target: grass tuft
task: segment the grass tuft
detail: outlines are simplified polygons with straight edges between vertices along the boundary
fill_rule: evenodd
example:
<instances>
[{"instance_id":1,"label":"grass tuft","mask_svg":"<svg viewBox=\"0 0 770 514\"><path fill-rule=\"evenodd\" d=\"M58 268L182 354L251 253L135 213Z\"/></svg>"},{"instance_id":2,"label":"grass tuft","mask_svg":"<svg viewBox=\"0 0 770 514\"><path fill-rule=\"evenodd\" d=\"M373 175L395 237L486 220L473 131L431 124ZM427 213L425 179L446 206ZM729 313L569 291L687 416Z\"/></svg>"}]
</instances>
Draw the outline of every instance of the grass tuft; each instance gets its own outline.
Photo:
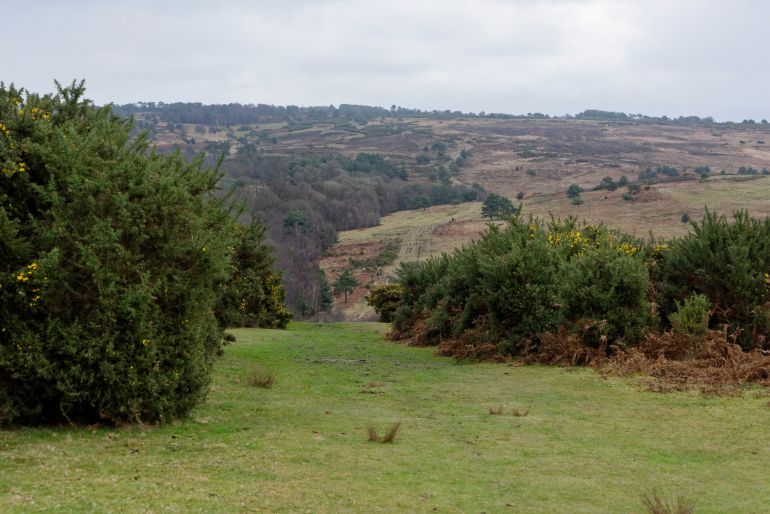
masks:
<instances>
[{"instance_id":1,"label":"grass tuft","mask_svg":"<svg viewBox=\"0 0 770 514\"><path fill-rule=\"evenodd\" d=\"M392 443L394 440L399 429L401 425L401 422L396 422L398 423L393 424L383 437L381 441L383 443Z\"/></svg>"},{"instance_id":2,"label":"grass tuft","mask_svg":"<svg viewBox=\"0 0 770 514\"><path fill-rule=\"evenodd\" d=\"M378 431L374 424L370 424L367 426L368 440L370 442L389 443L393 443L397 433L401 425L401 422L395 422L391 427L385 434L381 436Z\"/></svg>"},{"instance_id":3,"label":"grass tuft","mask_svg":"<svg viewBox=\"0 0 770 514\"><path fill-rule=\"evenodd\" d=\"M646 509L651 514L694 514L694 505L680 496L677 497L675 501L670 502L661 497L657 491L652 491L642 496L642 503Z\"/></svg>"},{"instance_id":4,"label":"grass tuft","mask_svg":"<svg viewBox=\"0 0 770 514\"><path fill-rule=\"evenodd\" d=\"M268 389L273 387L276 377L275 373L271 370L266 370L260 367L253 367L248 370L246 380L248 385L252 387L256 387Z\"/></svg>"},{"instance_id":5,"label":"grass tuft","mask_svg":"<svg viewBox=\"0 0 770 514\"><path fill-rule=\"evenodd\" d=\"M528 406L527 408L523 410L519 410L518 408L513 408L512 413L514 416L519 417L525 417L529 415L530 409Z\"/></svg>"}]
</instances>

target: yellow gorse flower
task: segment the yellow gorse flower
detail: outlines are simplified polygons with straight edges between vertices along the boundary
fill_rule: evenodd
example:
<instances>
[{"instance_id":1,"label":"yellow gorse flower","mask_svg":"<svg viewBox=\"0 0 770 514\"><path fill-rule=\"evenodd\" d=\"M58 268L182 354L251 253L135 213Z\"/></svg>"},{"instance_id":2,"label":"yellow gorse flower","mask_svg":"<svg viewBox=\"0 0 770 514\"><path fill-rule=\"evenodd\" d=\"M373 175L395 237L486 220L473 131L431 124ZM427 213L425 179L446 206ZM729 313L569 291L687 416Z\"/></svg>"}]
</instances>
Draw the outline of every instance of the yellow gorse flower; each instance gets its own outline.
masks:
<instances>
[{"instance_id":1,"label":"yellow gorse flower","mask_svg":"<svg viewBox=\"0 0 770 514\"><path fill-rule=\"evenodd\" d=\"M636 247L628 243L621 243L617 248L618 251L623 254L631 256L635 255L638 251L639 249Z\"/></svg>"},{"instance_id":2,"label":"yellow gorse flower","mask_svg":"<svg viewBox=\"0 0 770 514\"><path fill-rule=\"evenodd\" d=\"M31 107L29 111L31 116L33 120L40 120L38 119L49 120L51 114L44 110L37 107Z\"/></svg>"}]
</instances>

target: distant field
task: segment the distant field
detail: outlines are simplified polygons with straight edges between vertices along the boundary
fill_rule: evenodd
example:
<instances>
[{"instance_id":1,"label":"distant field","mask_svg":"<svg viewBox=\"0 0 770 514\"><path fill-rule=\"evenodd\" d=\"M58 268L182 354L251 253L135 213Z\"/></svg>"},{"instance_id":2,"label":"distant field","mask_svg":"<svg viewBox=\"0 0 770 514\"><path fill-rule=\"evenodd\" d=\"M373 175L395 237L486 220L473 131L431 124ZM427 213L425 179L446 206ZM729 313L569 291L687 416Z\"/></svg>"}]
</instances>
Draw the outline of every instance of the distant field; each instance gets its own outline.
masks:
<instances>
[{"instance_id":1,"label":"distant field","mask_svg":"<svg viewBox=\"0 0 770 514\"><path fill-rule=\"evenodd\" d=\"M188 420L157 428L43 427L0 431L0 512L497 512L542 513L644 512L638 496L656 488L666 498L681 495L694 501L697 513L764 512L770 503L770 478L765 471L770 454L767 397L750 392L740 398L642 392L633 382L603 379L590 370L484 364L462 365L433 356L430 349L411 348L382 340L383 324L292 324L288 331L236 330L238 341L228 347L216 370L209 401L195 410ZM247 369L256 364L274 370L277 381L271 390L246 385ZM393 444L367 443L368 423L383 431L397 421L403 422Z\"/></svg>"},{"instance_id":2,"label":"distant field","mask_svg":"<svg viewBox=\"0 0 770 514\"><path fill-rule=\"evenodd\" d=\"M490 192L513 198L523 192L525 213L542 217L575 215L595 223L604 222L641 237L652 235L665 238L685 234L689 227L681 222L684 212L697 219L705 206L727 213L743 207L756 216L770 216L770 177L735 175L739 167L747 165L757 170L770 169L770 126L763 124L718 125L546 119L446 119L381 117L365 123L339 119L315 123L278 123L249 126L250 130L240 131L241 126L209 127L204 135L197 132L194 124L172 132L165 123L158 127L156 142L164 149L185 144L185 137L195 136L194 150L205 150L209 142L229 142L232 155L244 144L252 145L267 155L343 154L351 157L361 152L379 153L405 169L411 184L438 184L438 167L453 168L451 183L469 186L477 183ZM449 251L476 238L487 227L476 203L397 213L382 219L382 226L339 234L340 243L330 250L320 264L332 280L343 270L351 266L361 285L346 304L337 299L335 309L344 318L354 320L371 319L374 314L363 302L368 286L384 281L399 262L419 259ZM685 182L661 182L642 192L633 202L624 201L625 186L613 192L591 191L605 177L636 181L641 170L661 166L676 167ZM379 270L356 268L354 262L375 257L387 244L397 244L400 248L396 262ZM565 190L574 182L585 189L583 205L576 207L565 197ZM712 178L699 183L694 169L709 166ZM471 154L458 165L456 161L463 150ZM429 159L427 164L417 164L417 156Z\"/></svg>"}]
</instances>

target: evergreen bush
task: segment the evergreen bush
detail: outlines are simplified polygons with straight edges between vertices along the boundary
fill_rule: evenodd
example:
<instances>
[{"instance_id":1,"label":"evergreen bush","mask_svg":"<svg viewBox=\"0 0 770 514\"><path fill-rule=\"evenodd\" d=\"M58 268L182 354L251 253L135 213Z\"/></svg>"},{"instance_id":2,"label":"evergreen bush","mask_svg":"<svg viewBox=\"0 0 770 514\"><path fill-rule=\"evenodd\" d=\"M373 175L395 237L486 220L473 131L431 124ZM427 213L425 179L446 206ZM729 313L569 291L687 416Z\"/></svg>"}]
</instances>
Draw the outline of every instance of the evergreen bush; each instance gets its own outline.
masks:
<instances>
[{"instance_id":1,"label":"evergreen bush","mask_svg":"<svg viewBox=\"0 0 770 514\"><path fill-rule=\"evenodd\" d=\"M702 221L692 223L693 231L685 237L672 241L668 250L664 252L657 281L661 313L668 317L677 310L677 302L695 294L704 294L711 303L713 311L710 321L711 328L719 328L726 323L731 333L737 335L738 340L745 349L764 346L770 333L769 297L767 274L770 269L770 219L759 220L750 217L746 211L735 212L731 223L723 216L707 210Z\"/></svg>"},{"instance_id":2,"label":"evergreen bush","mask_svg":"<svg viewBox=\"0 0 770 514\"><path fill-rule=\"evenodd\" d=\"M707 332L710 315L710 303L707 297L701 294L694 294L685 299L683 303L676 302L677 310L669 315L669 319L674 333L695 336L703 336Z\"/></svg>"},{"instance_id":3,"label":"evergreen bush","mask_svg":"<svg viewBox=\"0 0 770 514\"><path fill-rule=\"evenodd\" d=\"M70 421L95 422L162 422L182 415L205 397L213 362L222 345L222 329L214 313L233 274L233 252L238 243L237 228L222 199L214 194L220 174L203 166L202 157L188 164L179 154L163 156L151 149L145 137L130 137L131 123L115 116L109 107L97 108L83 98L84 86L82 82L43 96L0 84L0 350L0 423Z\"/></svg>"},{"instance_id":4,"label":"evergreen bush","mask_svg":"<svg viewBox=\"0 0 770 514\"><path fill-rule=\"evenodd\" d=\"M365 297L367 304L373 307L375 311L379 316L379 320L383 322L388 322L392 321L394 315L401 301L404 292L401 284L395 283L389 283L376 286L370 289L369 294Z\"/></svg>"},{"instance_id":5,"label":"evergreen bush","mask_svg":"<svg viewBox=\"0 0 770 514\"><path fill-rule=\"evenodd\" d=\"M504 228L491 226L478 242L447 255L422 262L402 265L399 271L399 282L405 290L395 318L394 337L409 337L422 344L435 344L447 339L464 340L463 346L496 344L499 353L516 355L527 345L537 344L542 334L556 331L560 326L577 327L590 320L604 327L601 334L614 341L636 342L647 327L655 323L648 294L651 287L642 243L600 227L578 223L574 218L543 224L531 219L526 223L519 214L510 219Z\"/></svg>"}]
</instances>

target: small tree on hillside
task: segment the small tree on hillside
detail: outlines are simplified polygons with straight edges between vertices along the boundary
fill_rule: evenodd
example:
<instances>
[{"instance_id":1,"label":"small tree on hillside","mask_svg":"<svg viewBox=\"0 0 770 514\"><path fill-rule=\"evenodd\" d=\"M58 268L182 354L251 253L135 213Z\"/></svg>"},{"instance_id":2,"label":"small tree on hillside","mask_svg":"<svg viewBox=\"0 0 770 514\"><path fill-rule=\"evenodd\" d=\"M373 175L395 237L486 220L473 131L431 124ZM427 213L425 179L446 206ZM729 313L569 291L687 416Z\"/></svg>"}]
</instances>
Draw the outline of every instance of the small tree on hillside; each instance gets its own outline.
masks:
<instances>
[{"instance_id":1,"label":"small tree on hillside","mask_svg":"<svg viewBox=\"0 0 770 514\"><path fill-rule=\"evenodd\" d=\"M516 213L517 209L509 199L491 192L482 203L482 216L492 219L512 215Z\"/></svg>"},{"instance_id":2,"label":"small tree on hillside","mask_svg":"<svg viewBox=\"0 0 770 514\"><path fill-rule=\"evenodd\" d=\"M283 227L288 231L293 231L296 236L307 231L309 227L309 221L306 214L301 211L295 210L288 213L283 220Z\"/></svg>"},{"instance_id":3,"label":"small tree on hillside","mask_svg":"<svg viewBox=\"0 0 770 514\"><path fill-rule=\"evenodd\" d=\"M354 278L350 269L346 269L343 273L339 275L333 284L334 292L335 296L339 296L342 292L344 295L344 302L347 303L347 297L348 293L352 293L354 289L358 284L358 281Z\"/></svg>"},{"instance_id":4,"label":"small tree on hillside","mask_svg":"<svg viewBox=\"0 0 770 514\"><path fill-rule=\"evenodd\" d=\"M573 198L579 197L583 190L581 187L576 184L573 183L567 188L566 193L569 198Z\"/></svg>"}]
</instances>

